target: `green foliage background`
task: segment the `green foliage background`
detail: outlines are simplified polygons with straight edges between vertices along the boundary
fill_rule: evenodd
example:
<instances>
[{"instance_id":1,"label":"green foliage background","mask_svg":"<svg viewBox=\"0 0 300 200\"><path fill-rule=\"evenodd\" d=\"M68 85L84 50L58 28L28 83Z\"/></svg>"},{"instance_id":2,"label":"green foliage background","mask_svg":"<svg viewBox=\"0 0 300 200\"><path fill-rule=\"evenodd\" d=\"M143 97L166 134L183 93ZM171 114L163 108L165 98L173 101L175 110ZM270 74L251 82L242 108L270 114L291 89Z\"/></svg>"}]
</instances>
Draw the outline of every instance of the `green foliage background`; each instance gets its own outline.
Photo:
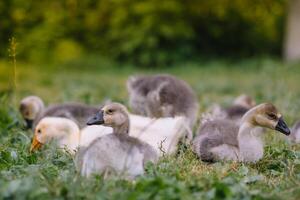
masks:
<instances>
[{"instance_id":1,"label":"green foliage background","mask_svg":"<svg viewBox=\"0 0 300 200\"><path fill-rule=\"evenodd\" d=\"M67 62L86 55L93 54L119 61L124 61L146 66L164 65L177 61L214 55L233 56L248 56L264 54L279 55L281 51L287 0L215 0L211 1L201 0L107 0L56 0L46 1L24 0L0 0L0 57L7 57L8 42L10 37L15 36L19 42L18 51L19 58L31 61L50 61Z\"/></svg>"}]
</instances>

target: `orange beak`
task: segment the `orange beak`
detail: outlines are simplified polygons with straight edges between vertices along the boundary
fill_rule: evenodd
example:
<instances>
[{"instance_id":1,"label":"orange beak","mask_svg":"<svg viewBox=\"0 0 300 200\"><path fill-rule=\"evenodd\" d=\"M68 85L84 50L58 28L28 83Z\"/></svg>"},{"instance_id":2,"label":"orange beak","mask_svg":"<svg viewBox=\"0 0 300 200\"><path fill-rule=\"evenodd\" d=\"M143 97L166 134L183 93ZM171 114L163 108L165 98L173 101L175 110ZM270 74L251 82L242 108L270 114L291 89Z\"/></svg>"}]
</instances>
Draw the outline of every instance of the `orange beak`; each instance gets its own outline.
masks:
<instances>
[{"instance_id":1,"label":"orange beak","mask_svg":"<svg viewBox=\"0 0 300 200\"><path fill-rule=\"evenodd\" d=\"M42 143L37 140L36 135L34 135L30 149L30 152L32 152L40 148L41 148L42 144Z\"/></svg>"}]
</instances>

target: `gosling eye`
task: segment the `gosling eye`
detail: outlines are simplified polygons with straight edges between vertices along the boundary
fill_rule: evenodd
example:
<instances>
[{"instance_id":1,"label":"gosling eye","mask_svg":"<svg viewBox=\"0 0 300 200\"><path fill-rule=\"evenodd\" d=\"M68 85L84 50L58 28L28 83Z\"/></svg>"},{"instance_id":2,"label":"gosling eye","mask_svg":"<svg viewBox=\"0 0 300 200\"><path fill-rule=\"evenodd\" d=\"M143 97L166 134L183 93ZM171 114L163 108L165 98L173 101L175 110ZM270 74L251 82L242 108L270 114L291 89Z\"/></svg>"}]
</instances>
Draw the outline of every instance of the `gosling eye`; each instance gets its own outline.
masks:
<instances>
[{"instance_id":1,"label":"gosling eye","mask_svg":"<svg viewBox=\"0 0 300 200\"><path fill-rule=\"evenodd\" d=\"M277 116L273 113L269 113L268 116L269 119L273 120L277 120Z\"/></svg>"},{"instance_id":2,"label":"gosling eye","mask_svg":"<svg viewBox=\"0 0 300 200\"><path fill-rule=\"evenodd\" d=\"M38 128L37 133L41 134L42 132L40 128L39 130Z\"/></svg>"},{"instance_id":3,"label":"gosling eye","mask_svg":"<svg viewBox=\"0 0 300 200\"><path fill-rule=\"evenodd\" d=\"M108 109L106 112L106 113L111 115L112 113L113 115L113 110L112 109Z\"/></svg>"}]
</instances>

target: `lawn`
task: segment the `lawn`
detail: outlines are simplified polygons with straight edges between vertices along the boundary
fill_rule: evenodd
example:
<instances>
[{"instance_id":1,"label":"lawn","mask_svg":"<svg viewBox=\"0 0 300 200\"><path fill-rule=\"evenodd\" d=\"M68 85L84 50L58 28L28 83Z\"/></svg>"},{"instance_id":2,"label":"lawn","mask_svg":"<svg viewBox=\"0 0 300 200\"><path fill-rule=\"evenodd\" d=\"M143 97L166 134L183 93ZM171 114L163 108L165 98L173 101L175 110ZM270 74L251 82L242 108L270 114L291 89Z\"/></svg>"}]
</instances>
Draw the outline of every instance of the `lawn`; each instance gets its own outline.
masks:
<instances>
[{"instance_id":1,"label":"lawn","mask_svg":"<svg viewBox=\"0 0 300 200\"><path fill-rule=\"evenodd\" d=\"M9 91L13 66L10 62L0 61L0 198L13 199L62 199L66 198L87 199L285 199L300 199L300 145L292 145L285 141L285 135L272 131L267 131L265 139L265 154L262 160L255 164L246 164L231 162L210 164L204 163L197 159L189 147L179 146L178 154L168 157L163 157L157 165L148 165L146 174L131 182L114 178L104 180L99 175L88 179L80 177L76 172L73 164L72 157L48 145L41 151L30 155L29 150L32 132L23 130L22 121L18 112L18 102L22 97L34 94L43 98L47 104L71 101L78 101L95 105L109 99L127 104L126 80L130 75L142 73L152 74L157 73L169 73L175 75L191 84L197 95L200 105L199 115L215 102L227 107L238 94L245 93L254 97L258 103L265 102L272 102L277 106L290 126L300 118L300 64L288 65L272 59L265 58L240 61L231 61L216 60L179 64L167 68L147 69L130 67L99 60L86 60L60 65L17 63L17 88Z\"/></svg>"}]
</instances>

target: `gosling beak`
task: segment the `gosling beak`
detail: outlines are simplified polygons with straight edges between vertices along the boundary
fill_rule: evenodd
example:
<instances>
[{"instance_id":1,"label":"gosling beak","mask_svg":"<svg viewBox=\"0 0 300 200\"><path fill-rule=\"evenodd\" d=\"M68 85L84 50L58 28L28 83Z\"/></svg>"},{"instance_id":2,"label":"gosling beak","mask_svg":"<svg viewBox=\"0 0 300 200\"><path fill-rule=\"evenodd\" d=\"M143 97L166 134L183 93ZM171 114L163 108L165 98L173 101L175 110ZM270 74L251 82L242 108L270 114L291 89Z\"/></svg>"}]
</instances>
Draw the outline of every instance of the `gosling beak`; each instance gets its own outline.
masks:
<instances>
[{"instance_id":1,"label":"gosling beak","mask_svg":"<svg viewBox=\"0 0 300 200\"><path fill-rule=\"evenodd\" d=\"M93 118L92 118L88 120L87 125L99 125L104 124L103 111L98 112Z\"/></svg>"},{"instance_id":2,"label":"gosling beak","mask_svg":"<svg viewBox=\"0 0 300 200\"><path fill-rule=\"evenodd\" d=\"M30 152L32 152L40 148L41 148L42 144L42 143L37 140L36 135L34 135L30 149Z\"/></svg>"},{"instance_id":3,"label":"gosling beak","mask_svg":"<svg viewBox=\"0 0 300 200\"><path fill-rule=\"evenodd\" d=\"M31 129L33 125L33 120L25 119L26 124L26 128L29 129Z\"/></svg>"},{"instance_id":4,"label":"gosling beak","mask_svg":"<svg viewBox=\"0 0 300 200\"><path fill-rule=\"evenodd\" d=\"M285 122L282 117L280 117L278 122L275 128L275 130L276 130L286 135L290 135L290 130Z\"/></svg>"}]
</instances>

